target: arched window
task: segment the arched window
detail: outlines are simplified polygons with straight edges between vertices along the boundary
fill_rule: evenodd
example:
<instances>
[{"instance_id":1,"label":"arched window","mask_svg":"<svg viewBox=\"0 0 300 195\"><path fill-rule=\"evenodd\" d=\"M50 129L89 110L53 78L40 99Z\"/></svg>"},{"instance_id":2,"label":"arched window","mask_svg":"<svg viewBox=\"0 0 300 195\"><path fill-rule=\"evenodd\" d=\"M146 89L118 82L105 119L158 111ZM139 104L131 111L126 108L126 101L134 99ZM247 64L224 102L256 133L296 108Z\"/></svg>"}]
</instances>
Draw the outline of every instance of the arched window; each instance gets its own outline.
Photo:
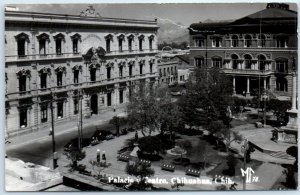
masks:
<instances>
[{"instance_id":1,"label":"arched window","mask_svg":"<svg viewBox=\"0 0 300 195\"><path fill-rule=\"evenodd\" d=\"M202 57L195 57L195 66L199 68L203 67L204 65L204 58Z\"/></svg>"},{"instance_id":2,"label":"arched window","mask_svg":"<svg viewBox=\"0 0 300 195\"><path fill-rule=\"evenodd\" d=\"M62 55L62 41L66 40L65 39L63 34L61 33L60 33L55 36L54 37L55 42L56 46L56 55Z\"/></svg>"},{"instance_id":3,"label":"arched window","mask_svg":"<svg viewBox=\"0 0 300 195\"><path fill-rule=\"evenodd\" d=\"M138 37L139 41L139 50L142 51L143 49L143 47L144 35L141 35Z\"/></svg>"},{"instance_id":4,"label":"arched window","mask_svg":"<svg viewBox=\"0 0 300 195\"><path fill-rule=\"evenodd\" d=\"M250 35L246 35L245 38L245 42L244 43L245 47L251 47L252 45L252 37Z\"/></svg>"},{"instance_id":5,"label":"arched window","mask_svg":"<svg viewBox=\"0 0 300 195\"><path fill-rule=\"evenodd\" d=\"M78 48L78 43L81 39L81 35L80 35L77 33L72 36L71 37L73 49L73 53L76 54L78 54L79 53Z\"/></svg>"},{"instance_id":6,"label":"arched window","mask_svg":"<svg viewBox=\"0 0 300 195\"><path fill-rule=\"evenodd\" d=\"M251 69L252 59L253 58L249 55L247 53L244 57L245 67L245 69Z\"/></svg>"},{"instance_id":7,"label":"arched window","mask_svg":"<svg viewBox=\"0 0 300 195\"><path fill-rule=\"evenodd\" d=\"M239 59L237 55L236 54L232 54L231 56L232 62L232 69L238 69L238 59Z\"/></svg>"},{"instance_id":8,"label":"arched window","mask_svg":"<svg viewBox=\"0 0 300 195\"><path fill-rule=\"evenodd\" d=\"M266 57L263 55L259 55L258 57L258 61L259 69L260 71L264 71L265 69L266 61Z\"/></svg>"},{"instance_id":9,"label":"arched window","mask_svg":"<svg viewBox=\"0 0 300 195\"><path fill-rule=\"evenodd\" d=\"M266 47L266 37L263 33L262 35L259 35L259 46L262 47Z\"/></svg>"},{"instance_id":10,"label":"arched window","mask_svg":"<svg viewBox=\"0 0 300 195\"><path fill-rule=\"evenodd\" d=\"M238 36L237 35L233 35L232 38L231 43L232 47L238 47Z\"/></svg>"},{"instance_id":11,"label":"arched window","mask_svg":"<svg viewBox=\"0 0 300 195\"><path fill-rule=\"evenodd\" d=\"M110 35L105 36L106 44L106 52L109 53L111 52L111 42L113 39L113 35L109 34Z\"/></svg>"},{"instance_id":12,"label":"arched window","mask_svg":"<svg viewBox=\"0 0 300 195\"><path fill-rule=\"evenodd\" d=\"M125 36L122 34L119 36L118 37L118 42L119 52L122 52L123 50L123 46L122 48L124 39Z\"/></svg>"},{"instance_id":13,"label":"arched window","mask_svg":"<svg viewBox=\"0 0 300 195\"><path fill-rule=\"evenodd\" d=\"M131 34L131 35L127 37L128 39L128 49L130 53L131 51L132 53L133 49L132 45L133 47L134 35Z\"/></svg>"},{"instance_id":14,"label":"arched window","mask_svg":"<svg viewBox=\"0 0 300 195\"><path fill-rule=\"evenodd\" d=\"M279 91L287 92L288 90L288 86L287 79L283 77L278 77L276 80L276 90Z\"/></svg>"},{"instance_id":15,"label":"arched window","mask_svg":"<svg viewBox=\"0 0 300 195\"><path fill-rule=\"evenodd\" d=\"M49 35L45 33L40 34L42 35L37 36L37 37L39 44L39 52L40 56L46 56L47 54L46 43L49 42L50 38L49 40Z\"/></svg>"},{"instance_id":16,"label":"arched window","mask_svg":"<svg viewBox=\"0 0 300 195\"><path fill-rule=\"evenodd\" d=\"M153 48L152 49L153 45L154 35L150 35L152 36L149 36L149 49L152 50Z\"/></svg>"},{"instance_id":17,"label":"arched window","mask_svg":"<svg viewBox=\"0 0 300 195\"><path fill-rule=\"evenodd\" d=\"M212 67L218 68L222 68L222 58L217 56L218 57L212 57Z\"/></svg>"},{"instance_id":18,"label":"arched window","mask_svg":"<svg viewBox=\"0 0 300 195\"><path fill-rule=\"evenodd\" d=\"M275 60L276 64L276 72L281 73L288 73L288 60L284 58L279 58Z\"/></svg>"},{"instance_id":19,"label":"arched window","mask_svg":"<svg viewBox=\"0 0 300 195\"><path fill-rule=\"evenodd\" d=\"M21 58L26 56L26 42L29 42L29 37L28 35L24 33L22 33L18 34L17 36L15 36L17 43L17 47L18 57Z\"/></svg>"}]
</instances>

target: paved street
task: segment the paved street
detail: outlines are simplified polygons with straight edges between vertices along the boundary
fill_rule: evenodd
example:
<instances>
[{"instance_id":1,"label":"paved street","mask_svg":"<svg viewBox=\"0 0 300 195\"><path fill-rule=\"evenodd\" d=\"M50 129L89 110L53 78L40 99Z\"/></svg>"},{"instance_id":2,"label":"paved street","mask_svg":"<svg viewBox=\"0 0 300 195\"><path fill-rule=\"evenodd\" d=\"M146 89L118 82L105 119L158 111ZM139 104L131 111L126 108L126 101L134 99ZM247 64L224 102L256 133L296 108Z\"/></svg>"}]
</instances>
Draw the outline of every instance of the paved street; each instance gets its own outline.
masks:
<instances>
[{"instance_id":1,"label":"paved street","mask_svg":"<svg viewBox=\"0 0 300 195\"><path fill-rule=\"evenodd\" d=\"M49 134L49 128L44 128L35 133L27 134L16 137L9 139L10 143L6 144L6 154L11 158L17 158L22 160L26 162L30 162L50 167L52 167L52 138ZM82 120L84 121L83 137L89 137L93 134L96 129L96 127L100 129L114 129L114 127L107 122L115 115L124 111L120 109L116 112L110 111L103 112L96 116L92 116L91 118ZM78 134L77 121L75 118L74 120L67 123L60 123L55 126L55 131L56 151L60 154L62 153L64 145L72 139L77 137Z\"/></svg>"}]
</instances>

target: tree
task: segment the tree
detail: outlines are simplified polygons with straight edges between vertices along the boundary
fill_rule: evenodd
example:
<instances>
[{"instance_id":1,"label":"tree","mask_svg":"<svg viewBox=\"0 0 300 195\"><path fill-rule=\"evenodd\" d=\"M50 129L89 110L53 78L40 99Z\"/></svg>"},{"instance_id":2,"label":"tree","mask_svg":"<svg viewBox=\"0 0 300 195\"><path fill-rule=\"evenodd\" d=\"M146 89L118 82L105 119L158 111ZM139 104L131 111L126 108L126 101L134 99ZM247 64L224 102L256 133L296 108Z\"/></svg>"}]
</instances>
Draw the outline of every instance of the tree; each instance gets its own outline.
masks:
<instances>
[{"instance_id":1,"label":"tree","mask_svg":"<svg viewBox=\"0 0 300 195\"><path fill-rule=\"evenodd\" d=\"M107 166L100 161L98 162L99 161L90 160L89 162L92 166L92 168L98 179L99 178L101 177L101 173L106 167Z\"/></svg>"},{"instance_id":2,"label":"tree","mask_svg":"<svg viewBox=\"0 0 300 195\"><path fill-rule=\"evenodd\" d=\"M140 138L138 141L140 150L143 152L145 152L151 154L158 154L162 149L162 145L161 141L158 137L154 136L147 136Z\"/></svg>"},{"instance_id":3,"label":"tree","mask_svg":"<svg viewBox=\"0 0 300 195\"><path fill-rule=\"evenodd\" d=\"M150 136L152 132L156 130L159 126L157 114L159 112L159 108L155 95L155 90L150 86L146 84L141 83L138 87L132 89L132 92L131 97L129 97L130 102L127 105L128 120L131 125L135 125L141 128L141 132L145 137L146 135L147 130Z\"/></svg>"},{"instance_id":4,"label":"tree","mask_svg":"<svg viewBox=\"0 0 300 195\"><path fill-rule=\"evenodd\" d=\"M114 116L109 122L109 124L111 124L115 125L116 129L117 136L119 136L120 132L120 126L126 123L127 122L126 118L122 117Z\"/></svg>"},{"instance_id":5,"label":"tree","mask_svg":"<svg viewBox=\"0 0 300 195\"><path fill-rule=\"evenodd\" d=\"M77 168L77 162L80 161L85 158L86 154L84 150L77 148L79 147L74 147L72 146L69 151L64 153L66 155L67 159L71 161L72 169L72 170L76 170Z\"/></svg>"},{"instance_id":6,"label":"tree","mask_svg":"<svg viewBox=\"0 0 300 195\"><path fill-rule=\"evenodd\" d=\"M216 68L205 69L207 68L197 68L194 73L190 80L186 83L186 93L182 97L179 104L182 112L183 112L183 120L190 126L196 125L205 127L213 121L219 120L223 120L226 115L228 106L233 106L232 93L232 85L229 78L222 72Z\"/></svg>"},{"instance_id":7,"label":"tree","mask_svg":"<svg viewBox=\"0 0 300 195\"><path fill-rule=\"evenodd\" d=\"M235 174L235 168L238 162L238 160L233 156L235 155L230 154L227 158L228 171L228 175L230 176L234 176Z\"/></svg>"},{"instance_id":8,"label":"tree","mask_svg":"<svg viewBox=\"0 0 300 195\"><path fill-rule=\"evenodd\" d=\"M147 188L152 186L152 184L148 183L146 183L146 177L150 177L154 175L154 169L151 168L144 164L135 162L137 163L127 163L126 170L125 170L127 174L137 176L139 180L138 181L138 186L142 189L140 190L144 190Z\"/></svg>"},{"instance_id":9,"label":"tree","mask_svg":"<svg viewBox=\"0 0 300 195\"><path fill-rule=\"evenodd\" d=\"M286 151L286 153L294 157L295 159L294 165L294 169L297 173L298 171L298 147L296 146L293 146L289 147Z\"/></svg>"}]
</instances>

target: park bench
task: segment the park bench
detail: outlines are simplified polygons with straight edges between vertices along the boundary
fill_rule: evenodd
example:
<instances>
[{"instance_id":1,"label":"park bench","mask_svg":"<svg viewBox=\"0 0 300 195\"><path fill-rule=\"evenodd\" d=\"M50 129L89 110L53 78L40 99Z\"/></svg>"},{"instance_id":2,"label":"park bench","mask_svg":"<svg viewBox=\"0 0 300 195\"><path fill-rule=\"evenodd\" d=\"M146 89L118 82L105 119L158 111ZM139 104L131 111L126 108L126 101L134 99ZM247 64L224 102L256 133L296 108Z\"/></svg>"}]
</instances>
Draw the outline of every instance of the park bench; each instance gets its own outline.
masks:
<instances>
[{"instance_id":1,"label":"park bench","mask_svg":"<svg viewBox=\"0 0 300 195\"><path fill-rule=\"evenodd\" d=\"M186 175L194 176L199 177L201 173L201 171L194 169L188 168L186 171Z\"/></svg>"},{"instance_id":2,"label":"park bench","mask_svg":"<svg viewBox=\"0 0 300 195\"><path fill-rule=\"evenodd\" d=\"M84 175L91 176L91 174L92 176L91 171L83 170L79 170L79 173Z\"/></svg>"},{"instance_id":3,"label":"park bench","mask_svg":"<svg viewBox=\"0 0 300 195\"><path fill-rule=\"evenodd\" d=\"M148 167L152 166L151 165L151 161L147 160L141 159L140 158L139 163Z\"/></svg>"},{"instance_id":4,"label":"park bench","mask_svg":"<svg viewBox=\"0 0 300 195\"><path fill-rule=\"evenodd\" d=\"M122 154L117 157L118 159L118 160L126 162L130 161L129 160L129 156L128 155L124 155Z\"/></svg>"},{"instance_id":5,"label":"park bench","mask_svg":"<svg viewBox=\"0 0 300 195\"><path fill-rule=\"evenodd\" d=\"M174 172L175 170L175 166L170 164L162 164L161 169L164 170Z\"/></svg>"}]
</instances>

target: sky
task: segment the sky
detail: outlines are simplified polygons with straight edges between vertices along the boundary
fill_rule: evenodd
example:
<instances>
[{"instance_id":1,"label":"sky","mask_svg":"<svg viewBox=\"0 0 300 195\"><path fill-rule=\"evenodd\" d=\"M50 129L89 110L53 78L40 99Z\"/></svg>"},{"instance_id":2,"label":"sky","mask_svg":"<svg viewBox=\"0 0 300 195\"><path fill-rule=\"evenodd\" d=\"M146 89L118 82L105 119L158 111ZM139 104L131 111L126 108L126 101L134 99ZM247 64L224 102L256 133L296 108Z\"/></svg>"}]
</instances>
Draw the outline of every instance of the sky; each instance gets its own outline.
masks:
<instances>
[{"instance_id":1,"label":"sky","mask_svg":"<svg viewBox=\"0 0 300 195\"><path fill-rule=\"evenodd\" d=\"M237 19L256 12L266 8L266 3L188 3L156 4L152 3L142 4L135 4L130 3L126 4L10 4L18 7L20 11L26 11L41 12L54 13L78 15L82 11L86 10L88 5L93 5L94 9L103 17L112 17L121 18L140 19L153 20L155 17L162 20L169 20L183 25L184 26L188 26L193 23L203 21L208 19L213 20L226 20ZM297 4L290 4L290 9L297 11Z\"/></svg>"}]
</instances>

